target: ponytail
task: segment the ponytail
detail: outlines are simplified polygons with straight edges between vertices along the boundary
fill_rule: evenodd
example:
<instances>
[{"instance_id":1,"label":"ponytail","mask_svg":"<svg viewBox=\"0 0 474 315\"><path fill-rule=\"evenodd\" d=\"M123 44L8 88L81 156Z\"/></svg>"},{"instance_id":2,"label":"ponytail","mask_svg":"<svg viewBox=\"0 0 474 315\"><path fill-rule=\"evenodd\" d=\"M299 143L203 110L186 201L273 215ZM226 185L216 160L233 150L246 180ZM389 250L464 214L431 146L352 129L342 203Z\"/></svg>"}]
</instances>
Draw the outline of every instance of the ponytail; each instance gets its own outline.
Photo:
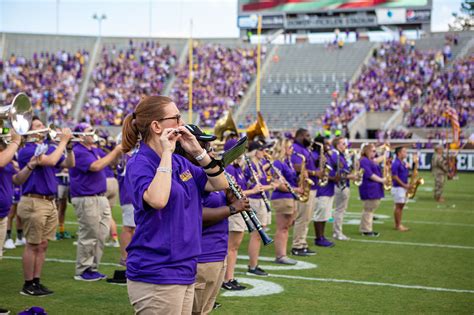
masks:
<instances>
[{"instance_id":1,"label":"ponytail","mask_svg":"<svg viewBox=\"0 0 474 315\"><path fill-rule=\"evenodd\" d=\"M139 137L139 133L138 129L136 125L132 114L129 114L124 120L122 130L122 151L125 153L130 152L136 145L138 141Z\"/></svg>"}]
</instances>

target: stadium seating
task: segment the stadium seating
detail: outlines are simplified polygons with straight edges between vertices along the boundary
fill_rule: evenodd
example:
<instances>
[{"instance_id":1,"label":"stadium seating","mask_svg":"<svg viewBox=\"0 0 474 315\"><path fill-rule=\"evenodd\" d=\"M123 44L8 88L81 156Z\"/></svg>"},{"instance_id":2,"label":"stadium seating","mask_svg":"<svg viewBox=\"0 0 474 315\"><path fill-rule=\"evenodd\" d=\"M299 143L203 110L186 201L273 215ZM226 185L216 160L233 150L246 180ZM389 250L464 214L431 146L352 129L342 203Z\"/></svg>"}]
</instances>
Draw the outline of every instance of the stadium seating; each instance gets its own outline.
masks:
<instances>
[{"instance_id":1,"label":"stadium seating","mask_svg":"<svg viewBox=\"0 0 474 315\"><path fill-rule=\"evenodd\" d=\"M82 118L91 123L98 125L121 125L125 116L131 112L144 95L161 94L167 80L172 72L177 60L176 52L169 47L153 41L147 41L137 42L130 39L125 46L123 42L104 44L100 57L93 71L85 102L82 111Z\"/></svg>"},{"instance_id":2,"label":"stadium seating","mask_svg":"<svg viewBox=\"0 0 474 315\"><path fill-rule=\"evenodd\" d=\"M235 106L245 94L250 82L255 74L256 70L256 57L257 53L255 47L230 47L219 44L195 42L193 49L193 110L199 112L200 118L200 124L205 127L213 126L215 121L220 117L224 111ZM180 109L188 109L188 71L189 63L187 62L176 69L176 81L171 91L171 95Z\"/></svg>"}]
</instances>

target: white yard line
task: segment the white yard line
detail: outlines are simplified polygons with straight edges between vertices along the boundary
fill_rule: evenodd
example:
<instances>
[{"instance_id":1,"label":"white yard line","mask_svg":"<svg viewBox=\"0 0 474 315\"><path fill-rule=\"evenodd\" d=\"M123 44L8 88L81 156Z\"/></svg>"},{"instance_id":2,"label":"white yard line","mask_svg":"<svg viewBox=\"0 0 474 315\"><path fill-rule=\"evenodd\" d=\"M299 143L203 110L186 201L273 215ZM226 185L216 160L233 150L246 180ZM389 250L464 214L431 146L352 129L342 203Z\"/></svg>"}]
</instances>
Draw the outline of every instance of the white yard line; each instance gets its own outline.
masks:
<instances>
[{"instance_id":1,"label":"white yard line","mask_svg":"<svg viewBox=\"0 0 474 315\"><path fill-rule=\"evenodd\" d=\"M456 289L423 286L417 285L409 285L389 283L376 282L368 281L348 280L342 279L320 278L307 277L299 276L269 274L269 277L289 279L302 280L314 281L323 282L346 283L352 284L374 286L382 286L399 288L408 289L416 289L430 291L435 291L457 293L469 293L473 294L474 290Z\"/></svg>"},{"instance_id":2,"label":"white yard line","mask_svg":"<svg viewBox=\"0 0 474 315\"><path fill-rule=\"evenodd\" d=\"M453 226L462 227L474 227L474 224L453 223L447 222L426 221L411 220L404 220L405 222L410 223L420 224L435 225Z\"/></svg>"},{"instance_id":3,"label":"white yard line","mask_svg":"<svg viewBox=\"0 0 474 315\"><path fill-rule=\"evenodd\" d=\"M458 289L444 288L436 287L432 287L417 285L407 285L401 284L389 283L366 281L351 280L341 279L323 278L309 277L297 276L278 274L269 274L268 278L278 278L300 280L315 281L322 282L343 283L372 286L381 286L398 288L407 289L415 289L429 291L447 292L454 293L467 293L474 294L474 290ZM47 258L46 261L50 262L65 263L75 263L75 261L71 260L51 258ZM4 256L3 259L21 260L21 257L13 256ZM101 262L102 265L115 266L121 266L117 264L111 263Z\"/></svg>"},{"instance_id":4,"label":"white yard line","mask_svg":"<svg viewBox=\"0 0 474 315\"><path fill-rule=\"evenodd\" d=\"M411 242L393 241L373 240L359 239L355 239L353 238L349 241L368 243L388 244L395 245L419 246L424 247L435 247L442 248L461 249L465 249L474 250L474 246L451 245L447 244L441 244L423 243Z\"/></svg>"}]
</instances>

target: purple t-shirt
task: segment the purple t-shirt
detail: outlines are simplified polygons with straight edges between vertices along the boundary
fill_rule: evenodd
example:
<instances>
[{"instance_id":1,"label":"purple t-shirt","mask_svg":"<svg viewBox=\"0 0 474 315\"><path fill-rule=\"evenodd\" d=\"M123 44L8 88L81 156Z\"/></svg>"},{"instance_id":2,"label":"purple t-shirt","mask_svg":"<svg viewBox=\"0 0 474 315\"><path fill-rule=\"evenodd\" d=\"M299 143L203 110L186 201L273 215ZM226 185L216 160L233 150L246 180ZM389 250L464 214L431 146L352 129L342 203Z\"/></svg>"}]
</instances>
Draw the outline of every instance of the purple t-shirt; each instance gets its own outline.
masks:
<instances>
[{"instance_id":1,"label":"purple t-shirt","mask_svg":"<svg viewBox=\"0 0 474 315\"><path fill-rule=\"evenodd\" d=\"M282 174L291 186L292 187L297 187L297 176L296 172L293 167L291 161L286 160L285 162L282 162L278 160L277 159L274 163L275 168L279 169ZM284 192L277 189L272 193L271 198L272 200L289 198L290 199L294 199L294 198L290 192Z\"/></svg>"},{"instance_id":2,"label":"purple t-shirt","mask_svg":"<svg viewBox=\"0 0 474 315\"><path fill-rule=\"evenodd\" d=\"M202 232L201 249L201 253L198 258L198 263L206 263L223 261L227 255L228 237L228 220L227 218L213 225L207 226L203 226ZM226 197L223 191L207 193L206 191L203 196L203 208L217 208L226 206Z\"/></svg>"},{"instance_id":3,"label":"purple t-shirt","mask_svg":"<svg viewBox=\"0 0 474 315\"><path fill-rule=\"evenodd\" d=\"M236 181L236 182L242 189L243 190L247 190L247 181L243 172L239 165L233 164L229 164L225 169L226 172L233 176Z\"/></svg>"},{"instance_id":4,"label":"purple t-shirt","mask_svg":"<svg viewBox=\"0 0 474 315\"><path fill-rule=\"evenodd\" d=\"M266 185L268 184L267 177L265 172L260 164L258 165L260 172L260 178L255 163L251 160L251 164L254 171L257 176L259 181L261 185ZM248 167L244 170L244 175L248 184L247 185L247 189L251 189L256 186L252 173ZM255 199L262 199L262 195L260 193L256 193L256 194L249 195L248 198ZM267 194L267 198L268 196L267 192L265 192Z\"/></svg>"},{"instance_id":5,"label":"purple t-shirt","mask_svg":"<svg viewBox=\"0 0 474 315\"><path fill-rule=\"evenodd\" d=\"M335 182L330 180L329 180L326 186L319 186L317 190L317 197L329 197L334 196L335 192ZM334 158L327 153L325 153L327 164L331 166L332 168L333 169L329 171L329 176L335 176L336 174L336 168L335 170L336 162Z\"/></svg>"},{"instance_id":6,"label":"purple t-shirt","mask_svg":"<svg viewBox=\"0 0 474 315\"><path fill-rule=\"evenodd\" d=\"M106 166L104 169L106 177L107 178L115 178L115 175L111 167L110 166ZM105 157L107 154L102 148L98 147L97 150L98 153L101 158Z\"/></svg>"},{"instance_id":7,"label":"purple t-shirt","mask_svg":"<svg viewBox=\"0 0 474 315\"><path fill-rule=\"evenodd\" d=\"M163 209L157 210L152 208L143 200L143 196L154 178L161 159L148 145L141 143L139 150L128 162L126 177L133 188L133 201L136 230L131 242L127 249L128 254L127 263L127 278L136 281L157 284L177 284L188 285L194 283L197 270L197 261L201 251L202 223L202 197L207 181L207 177L203 169L193 165L183 157L175 154L172 157L172 178L170 196L167 204Z\"/></svg>"},{"instance_id":8,"label":"purple t-shirt","mask_svg":"<svg viewBox=\"0 0 474 315\"><path fill-rule=\"evenodd\" d=\"M75 167L69 170L70 178L70 187L71 197L91 196L106 193L106 180L105 171L102 169L101 171L95 172L89 170L92 163L100 159L100 155L96 148L89 149L80 143L74 145L73 149L75 156Z\"/></svg>"},{"instance_id":9,"label":"purple t-shirt","mask_svg":"<svg viewBox=\"0 0 474 315\"><path fill-rule=\"evenodd\" d=\"M294 142L293 147L294 151L290 161L294 164L301 164L302 162L302 158L297 154L301 154L304 155L306 159L306 163L305 163L307 171L313 171L317 170L316 164L312 154L311 154L309 150L302 145L297 142ZM317 183L317 177L313 176L309 177L316 183ZM312 185L311 190L316 190L318 185L314 184L316 185Z\"/></svg>"},{"instance_id":10,"label":"purple t-shirt","mask_svg":"<svg viewBox=\"0 0 474 315\"><path fill-rule=\"evenodd\" d=\"M392 176L398 176L401 181L406 184L408 183L408 177L409 171L404 162L396 158L393 162L391 168ZM401 187L397 181L393 179L392 180L393 187Z\"/></svg>"},{"instance_id":11,"label":"purple t-shirt","mask_svg":"<svg viewBox=\"0 0 474 315\"><path fill-rule=\"evenodd\" d=\"M62 156L54 167L46 166L36 166L26 181L22 186L22 194L36 194L48 196L57 195L57 182L55 176L55 167L58 167L64 160L64 156ZM28 163L35 152L37 145L36 143L26 143L25 147L19 151L18 158L18 162L21 170ZM56 148L50 145L45 155L49 155L54 152Z\"/></svg>"},{"instance_id":12,"label":"purple t-shirt","mask_svg":"<svg viewBox=\"0 0 474 315\"><path fill-rule=\"evenodd\" d=\"M10 210L11 206L13 202L13 186L12 177L16 174L16 170L14 168L11 162L4 167L0 169L0 218L5 218L8 214Z\"/></svg>"},{"instance_id":13,"label":"purple t-shirt","mask_svg":"<svg viewBox=\"0 0 474 315\"><path fill-rule=\"evenodd\" d=\"M360 168L364 170L363 181L359 188L360 199L365 200L380 199L384 197L384 193L383 184L374 181L369 178L374 174L379 175L377 176L382 177L382 172L380 166L375 163L376 162L371 161L366 157L362 157L360 160Z\"/></svg>"},{"instance_id":14,"label":"purple t-shirt","mask_svg":"<svg viewBox=\"0 0 474 315\"><path fill-rule=\"evenodd\" d=\"M130 158L129 155L125 154L123 156L126 162L123 164L119 163L117 166L117 176L119 187L119 191L120 205L125 205L134 203L133 202L133 190L126 176L126 171L127 169L126 164Z\"/></svg>"}]
</instances>

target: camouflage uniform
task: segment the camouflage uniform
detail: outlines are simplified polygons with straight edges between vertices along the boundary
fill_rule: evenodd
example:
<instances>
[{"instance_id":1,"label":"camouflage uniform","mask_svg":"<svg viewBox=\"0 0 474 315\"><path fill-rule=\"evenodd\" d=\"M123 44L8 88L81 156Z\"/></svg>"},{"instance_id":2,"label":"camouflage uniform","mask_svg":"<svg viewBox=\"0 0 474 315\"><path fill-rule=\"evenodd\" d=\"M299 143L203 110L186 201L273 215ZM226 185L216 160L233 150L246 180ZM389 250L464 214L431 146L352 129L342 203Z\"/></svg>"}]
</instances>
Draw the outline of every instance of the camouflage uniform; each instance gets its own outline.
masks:
<instances>
[{"instance_id":1,"label":"camouflage uniform","mask_svg":"<svg viewBox=\"0 0 474 315\"><path fill-rule=\"evenodd\" d=\"M434 193L434 197L437 201L442 196L444 183L446 179L446 175L448 174L448 168L446 159L444 158L442 154L438 154L435 152L433 156L431 164L432 164L432 172L434 177L435 183Z\"/></svg>"}]
</instances>

